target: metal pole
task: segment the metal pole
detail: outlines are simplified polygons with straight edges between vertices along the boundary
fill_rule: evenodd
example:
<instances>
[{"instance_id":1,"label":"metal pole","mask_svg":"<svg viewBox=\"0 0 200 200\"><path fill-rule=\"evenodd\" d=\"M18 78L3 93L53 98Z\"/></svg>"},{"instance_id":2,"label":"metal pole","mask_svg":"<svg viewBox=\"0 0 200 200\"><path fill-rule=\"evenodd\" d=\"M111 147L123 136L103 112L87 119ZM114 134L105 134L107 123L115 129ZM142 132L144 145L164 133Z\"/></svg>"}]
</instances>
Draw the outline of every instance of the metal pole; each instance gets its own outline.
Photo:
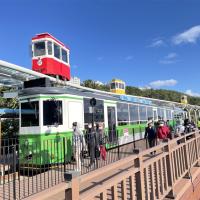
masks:
<instances>
[{"instance_id":1,"label":"metal pole","mask_svg":"<svg viewBox=\"0 0 200 200\"><path fill-rule=\"evenodd\" d=\"M94 132L94 106L92 106L92 129Z\"/></svg>"},{"instance_id":2,"label":"metal pole","mask_svg":"<svg viewBox=\"0 0 200 200\"><path fill-rule=\"evenodd\" d=\"M12 146L13 160L13 196L14 200L16 200L16 145L14 145Z\"/></svg>"},{"instance_id":3,"label":"metal pole","mask_svg":"<svg viewBox=\"0 0 200 200\"><path fill-rule=\"evenodd\" d=\"M136 148L135 141L135 131L133 127L132 129L133 141L133 148L135 149Z\"/></svg>"},{"instance_id":4,"label":"metal pole","mask_svg":"<svg viewBox=\"0 0 200 200\"><path fill-rule=\"evenodd\" d=\"M1 150L2 138L1 125L1 115L0 118L0 156L1 154Z\"/></svg>"},{"instance_id":5,"label":"metal pole","mask_svg":"<svg viewBox=\"0 0 200 200\"><path fill-rule=\"evenodd\" d=\"M65 144L66 145L65 141L65 137L63 137L63 147L64 161L64 172L66 172L66 149L65 146L66 148Z\"/></svg>"}]
</instances>

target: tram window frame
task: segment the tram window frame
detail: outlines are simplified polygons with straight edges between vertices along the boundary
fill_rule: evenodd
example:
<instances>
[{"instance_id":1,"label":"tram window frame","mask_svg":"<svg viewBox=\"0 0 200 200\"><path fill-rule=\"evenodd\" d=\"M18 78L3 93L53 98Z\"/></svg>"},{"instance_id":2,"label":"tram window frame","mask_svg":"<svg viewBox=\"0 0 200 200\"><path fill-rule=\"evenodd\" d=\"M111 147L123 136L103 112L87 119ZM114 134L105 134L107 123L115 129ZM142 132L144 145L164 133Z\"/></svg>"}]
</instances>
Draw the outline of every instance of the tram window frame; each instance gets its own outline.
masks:
<instances>
[{"instance_id":1,"label":"tram window frame","mask_svg":"<svg viewBox=\"0 0 200 200\"><path fill-rule=\"evenodd\" d=\"M128 103L122 103L118 102L117 105L117 121L119 126L125 125L129 124L130 121L129 116L129 112ZM127 111L124 111L125 107L126 105L127 107ZM123 111L121 111L122 109L123 106Z\"/></svg>"},{"instance_id":2,"label":"tram window frame","mask_svg":"<svg viewBox=\"0 0 200 200\"><path fill-rule=\"evenodd\" d=\"M63 125L63 104L62 100L46 100L44 101L43 102L43 126L54 126ZM52 105L50 104L51 102L52 104ZM53 107L54 105L55 107L55 108ZM57 114L56 112L57 110Z\"/></svg>"},{"instance_id":3,"label":"tram window frame","mask_svg":"<svg viewBox=\"0 0 200 200\"><path fill-rule=\"evenodd\" d=\"M62 61L66 63L68 63L68 54L67 50L66 50L62 48L61 49ZM65 56L64 54L65 58L65 60L63 57L63 53L65 53Z\"/></svg>"},{"instance_id":4,"label":"tram window frame","mask_svg":"<svg viewBox=\"0 0 200 200\"><path fill-rule=\"evenodd\" d=\"M138 123L139 121L139 112L138 108L139 110L139 105L133 104L129 104L129 109L130 121L131 123L136 122Z\"/></svg>"},{"instance_id":5,"label":"tram window frame","mask_svg":"<svg viewBox=\"0 0 200 200\"><path fill-rule=\"evenodd\" d=\"M46 55L46 48L45 41L37 41L39 42L34 42L33 46L34 46L33 50L34 49L33 53L34 51L34 57L42 56ZM38 49L37 45L40 45L43 44L43 48L42 49Z\"/></svg>"},{"instance_id":6,"label":"tram window frame","mask_svg":"<svg viewBox=\"0 0 200 200\"><path fill-rule=\"evenodd\" d=\"M115 88L118 89L119 89L119 83L117 82L115 82Z\"/></svg>"},{"instance_id":7,"label":"tram window frame","mask_svg":"<svg viewBox=\"0 0 200 200\"><path fill-rule=\"evenodd\" d=\"M34 127L39 126L39 101L29 101L27 102L22 102L21 105L21 127ZM23 113L24 110L33 110L34 108L34 113L28 114L30 113Z\"/></svg>"},{"instance_id":8,"label":"tram window frame","mask_svg":"<svg viewBox=\"0 0 200 200\"><path fill-rule=\"evenodd\" d=\"M53 47L52 46L53 42L51 41L47 41L47 49L48 55L52 55L53 53Z\"/></svg>"},{"instance_id":9,"label":"tram window frame","mask_svg":"<svg viewBox=\"0 0 200 200\"><path fill-rule=\"evenodd\" d=\"M102 100L96 99L96 104L94 108L94 123L104 123L104 114L105 116L104 109L104 101ZM90 107L91 107L90 103L90 99L89 98L85 98L83 99L84 107L84 124L91 124L92 122L92 113L90 111Z\"/></svg>"},{"instance_id":10,"label":"tram window frame","mask_svg":"<svg viewBox=\"0 0 200 200\"><path fill-rule=\"evenodd\" d=\"M147 106L141 105L139 107L139 117L140 121L144 122L147 121ZM145 108L145 112L141 112L142 108ZM146 115L143 115L144 114Z\"/></svg>"},{"instance_id":11,"label":"tram window frame","mask_svg":"<svg viewBox=\"0 0 200 200\"><path fill-rule=\"evenodd\" d=\"M154 118L153 107L147 106L146 111L147 109L147 120L153 119ZM151 116L149 116L149 114L151 111ZM150 111L150 112L149 113L149 111Z\"/></svg>"},{"instance_id":12,"label":"tram window frame","mask_svg":"<svg viewBox=\"0 0 200 200\"><path fill-rule=\"evenodd\" d=\"M53 45L54 53L54 57L58 59L61 59L61 49L60 51L61 48L58 44L54 43Z\"/></svg>"}]
</instances>

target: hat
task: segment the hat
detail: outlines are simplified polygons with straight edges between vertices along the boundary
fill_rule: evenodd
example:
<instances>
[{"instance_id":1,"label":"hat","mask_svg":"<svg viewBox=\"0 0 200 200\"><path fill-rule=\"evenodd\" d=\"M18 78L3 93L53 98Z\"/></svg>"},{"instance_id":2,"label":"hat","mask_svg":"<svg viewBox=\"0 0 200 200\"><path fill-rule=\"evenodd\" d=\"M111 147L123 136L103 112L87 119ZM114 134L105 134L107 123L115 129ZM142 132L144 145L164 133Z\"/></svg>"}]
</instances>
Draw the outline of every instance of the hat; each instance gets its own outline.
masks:
<instances>
[{"instance_id":1,"label":"hat","mask_svg":"<svg viewBox=\"0 0 200 200\"><path fill-rule=\"evenodd\" d=\"M148 126L150 124L154 122L151 120L150 119L147 123Z\"/></svg>"},{"instance_id":2,"label":"hat","mask_svg":"<svg viewBox=\"0 0 200 200\"><path fill-rule=\"evenodd\" d=\"M73 126L77 126L77 122L73 122L72 126L73 124Z\"/></svg>"},{"instance_id":3,"label":"hat","mask_svg":"<svg viewBox=\"0 0 200 200\"><path fill-rule=\"evenodd\" d=\"M164 124L164 121L160 120L159 123L160 124Z\"/></svg>"}]
</instances>

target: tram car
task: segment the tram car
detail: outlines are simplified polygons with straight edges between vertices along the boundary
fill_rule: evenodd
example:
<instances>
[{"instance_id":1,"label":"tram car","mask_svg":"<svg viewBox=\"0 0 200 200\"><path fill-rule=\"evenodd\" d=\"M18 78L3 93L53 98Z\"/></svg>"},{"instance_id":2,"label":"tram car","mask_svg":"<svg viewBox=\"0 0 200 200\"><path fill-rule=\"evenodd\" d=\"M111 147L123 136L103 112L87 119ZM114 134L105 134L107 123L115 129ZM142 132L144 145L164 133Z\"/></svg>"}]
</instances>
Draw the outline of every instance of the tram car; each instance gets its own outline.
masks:
<instances>
[{"instance_id":1,"label":"tram car","mask_svg":"<svg viewBox=\"0 0 200 200\"><path fill-rule=\"evenodd\" d=\"M34 37L32 39L32 70L48 75L56 77L63 80L70 80L70 74L69 53L69 48L64 45L64 44L48 33L41 33L43 34L38 34Z\"/></svg>"},{"instance_id":2,"label":"tram car","mask_svg":"<svg viewBox=\"0 0 200 200\"><path fill-rule=\"evenodd\" d=\"M140 97L110 93L96 90L91 90L86 88L82 89L68 86L64 88L54 87L36 87L23 89L20 93L19 99L20 101L20 129L19 133L20 151L20 163L29 163L32 165L43 165L63 162L64 159L70 161L72 153L72 136L73 132L72 127L72 122L79 122L81 130L85 130L92 119L92 115L90 111L90 102L91 98L96 98L96 104L94 108L94 123L100 123L104 125L104 129L110 143L117 137L119 145L131 142L134 140L139 140L144 138L144 131L147 124L148 120L152 120L156 121L160 119L169 120L170 124L174 125L173 117L176 113L185 112L180 108L176 107L176 103Z\"/></svg>"},{"instance_id":3,"label":"tram car","mask_svg":"<svg viewBox=\"0 0 200 200\"><path fill-rule=\"evenodd\" d=\"M117 94L125 94L125 82L119 79L113 79L111 82L110 87L110 91Z\"/></svg>"},{"instance_id":4,"label":"tram car","mask_svg":"<svg viewBox=\"0 0 200 200\"><path fill-rule=\"evenodd\" d=\"M117 145L128 143L134 140L139 140L144 138L144 133L148 120L158 121L159 119L168 120L171 125L175 125L174 116L178 113L186 112L176 103L153 99L135 96L125 95L125 83L118 79L113 79L111 83L111 92L107 92L81 87L72 86L58 87L49 87L51 84L42 87L35 87L28 83L24 84L25 88L19 92L19 103L20 101L19 112L20 116L19 141L20 147L19 152L21 164L27 164L33 166L49 165L66 161L70 162L72 153L72 136L73 132L72 127L73 122L77 122L82 130L86 130L90 123L100 123L103 125L105 134L108 139L106 146L108 149L117 141ZM64 80L70 80L69 50L65 45L48 33L36 35L32 40L32 46L33 56L32 58L33 70L52 76L55 76ZM90 99L96 98L96 104L92 109L94 113L91 113ZM38 86L40 80L33 80L32 83L36 81ZM43 81L44 84L49 81Z\"/></svg>"}]
</instances>

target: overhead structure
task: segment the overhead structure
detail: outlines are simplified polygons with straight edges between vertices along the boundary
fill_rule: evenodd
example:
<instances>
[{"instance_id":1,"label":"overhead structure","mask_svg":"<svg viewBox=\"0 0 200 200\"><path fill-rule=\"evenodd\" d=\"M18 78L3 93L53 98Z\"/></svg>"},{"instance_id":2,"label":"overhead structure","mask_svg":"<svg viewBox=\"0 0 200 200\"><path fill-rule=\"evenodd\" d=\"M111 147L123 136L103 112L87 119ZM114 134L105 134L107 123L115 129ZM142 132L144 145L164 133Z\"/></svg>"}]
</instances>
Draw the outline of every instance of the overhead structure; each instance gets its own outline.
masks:
<instances>
[{"instance_id":1,"label":"overhead structure","mask_svg":"<svg viewBox=\"0 0 200 200\"><path fill-rule=\"evenodd\" d=\"M23 88L23 85L24 81L31 80L39 78L48 78L51 82L53 85L57 86L66 87L70 87L78 89L82 91L89 91L92 93L100 93L103 95L115 95L119 96L119 95L123 96L122 94L118 94L104 91L100 91L95 89L85 87L73 84L69 82L61 80L32 70L1 60L0 61L0 85L4 86L9 87ZM159 102L167 103L176 104L177 107L184 108L192 108L198 110L200 110L200 106L192 105L187 104L187 105L180 103L167 101L163 100L159 100ZM140 99L146 99L153 100L157 101L157 99L148 98L144 97L140 97ZM128 96L135 97L131 95L126 95L128 98Z\"/></svg>"},{"instance_id":2,"label":"overhead structure","mask_svg":"<svg viewBox=\"0 0 200 200\"><path fill-rule=\"evenodd\" d=\"M23 82L28 80L37 79L35 78L50 77L45 75L34 71L30 69L25 68L5 61L0 60L0 85L8 87L13 87L20 88L23 86Z\"/></svg>"}]
</instances>

